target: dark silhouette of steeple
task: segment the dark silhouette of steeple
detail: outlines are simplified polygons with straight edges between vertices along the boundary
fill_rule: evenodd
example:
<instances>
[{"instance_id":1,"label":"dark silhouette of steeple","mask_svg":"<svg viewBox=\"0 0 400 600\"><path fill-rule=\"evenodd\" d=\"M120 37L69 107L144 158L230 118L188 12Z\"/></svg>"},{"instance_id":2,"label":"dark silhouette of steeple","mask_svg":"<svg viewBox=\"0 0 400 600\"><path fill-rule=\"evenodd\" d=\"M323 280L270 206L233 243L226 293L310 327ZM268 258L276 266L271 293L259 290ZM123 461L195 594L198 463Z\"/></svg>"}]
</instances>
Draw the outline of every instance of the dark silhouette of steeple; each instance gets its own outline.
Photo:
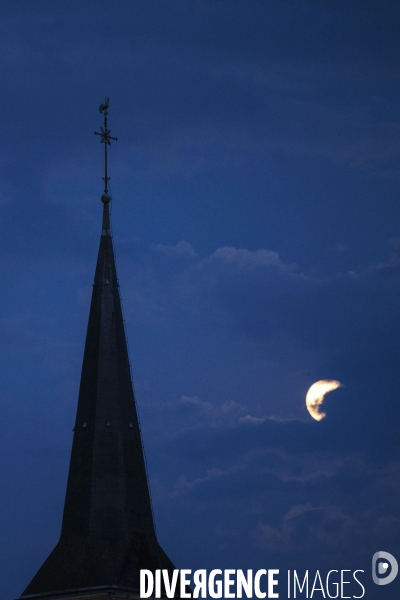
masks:
<instances>
[{"instance_id":1,"label":"dark silhouette of steeple","mask_svg":"<svg viewBox=\"0 0 400 600\"><path fill-rule=\"evenodd\" d=\"M105 189L102 197L103 207L102 231L94 281L84 354L76 419L61 534L58 544L23 593L22 598L33 595L65 598L92 595L97 587L96 598L103 598L119 589L129 598L139 597L139 569L166 569L170 572L175 568L158 543L155 531L140 430L133 389L110 226L108 177L105 169ZM107 125L107 100L102 111L106 116L101 140L107 148L111 138ZM105 166L107 157L105 149Z\"/></svg>"}]
</instances>

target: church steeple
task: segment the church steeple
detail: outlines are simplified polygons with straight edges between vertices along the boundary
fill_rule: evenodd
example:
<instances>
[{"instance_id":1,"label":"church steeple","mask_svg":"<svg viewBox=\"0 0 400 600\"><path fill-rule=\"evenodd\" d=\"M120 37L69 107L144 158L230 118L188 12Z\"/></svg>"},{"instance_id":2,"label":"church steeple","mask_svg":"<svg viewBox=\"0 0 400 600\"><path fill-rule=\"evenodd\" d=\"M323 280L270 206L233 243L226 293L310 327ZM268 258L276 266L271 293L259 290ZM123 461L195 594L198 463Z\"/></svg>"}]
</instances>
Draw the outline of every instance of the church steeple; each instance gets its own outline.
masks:
<instances>
[{"instance_id":1,"label":"church steeple","mask_svg":"<svg viewBox=\"0 0 400 600\"><path fill-rule=\"evenodd\" d=\"M173 565L158 543L155 531L141 437L132 382L110 226L110 197L108 189L107 148L111 138L107 125L108 98L105 104L100 106L105 117L100 141L105 144L105 165L102 230L95 274L83 361L78 403L61 534L58 544L23 593L22 597L71 597L90 595L97 589L96 598L106 598L111 591L124 590L124 598L139 598L139 569L174 569Z\"/></svg>"}]
</instances>

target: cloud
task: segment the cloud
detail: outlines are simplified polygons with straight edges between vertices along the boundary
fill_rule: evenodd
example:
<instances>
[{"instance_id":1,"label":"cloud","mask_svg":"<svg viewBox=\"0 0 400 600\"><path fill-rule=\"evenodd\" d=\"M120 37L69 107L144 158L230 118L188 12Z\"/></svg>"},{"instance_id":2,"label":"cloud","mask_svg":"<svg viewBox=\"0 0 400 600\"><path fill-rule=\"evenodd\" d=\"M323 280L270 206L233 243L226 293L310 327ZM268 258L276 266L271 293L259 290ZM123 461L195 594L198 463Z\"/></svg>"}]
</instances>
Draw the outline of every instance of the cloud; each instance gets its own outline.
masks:
<instances>
[{"instance_id":1,"label":"cloud","mask_svg":"<svg viewBox=\"0 0 400 600\"><path fill-rule=\"evenodd\" d=\"M214 261L220 261L244 269L248 269L254 267L277 265L282 265L278 253L264 249L260 249L253 252L246 249L237 249L233 247L224 247L216 250L207 260L211 262Z\"/></svg>"},{"instance_id":2,"label":"cloud","mask_svg":"<svg viewBox=\"0 0 400 600\"><path fill-rule=\"evenodd\" d=\"M400 517L396 500L398 493L398 460L382 466L378 459L374 465L356 443L351 452L345 449L335 427L315 438L311 432L317 429L300 422L278 422L269 420L255 423L244 422L234 427L219 426L183 432L157 449L157 453L170 457L171 465L158 470L158 485L162 482L163 496L158 500L168 507L177 502L177 517L187 513L195 523L206 520L217 528L207 542L212 546L226 549L239 544L241 548L253 545L253 552L260 552L260 559L270 556L294 564L295 568L320 561L319 567L335 563L348 564L356 557L360 565L364 559L369 561L377 539L395 552L398 544L395 533L399 529ZM196 400L189 400L189 404L199 405L200 410L212 410ZM234 523L227 515L235 515Z\"/></svg>"},{"instance_id":3,"label":"cloud","mask_svg":"<svg viewBox=\"0 0 400 600\"><path fill-rule=\"evenodd\" d=\"M271 415L273 416L259 417L254 417L248 414L246 416L240 417L238 423L242 423L259 424L269 420L271 421L282 422L304 421L304 419L292 418L288 418L277 416Z\"/></svg>"},{"instance_id":4,"label":"cloud","mask_svg":"<svg viewBox=\"0 0 400 600\"><path fill-rule=\"evenodd\" d=\"M229 411L230 417L262 424L267 418L306 419L305 396L310 385L321 378L336 379L344 382L347 388L326 401L328 418L336 420L343 412L350 422L374 411L373 394L379 394L382 411L377 418L383 422L385 411L397 412L397 407L392 405L390 388L395 385L393 377L374 383L372 364L378 365L381 373L390 372L396 351L397 322L396 291L398 285L396 277L398 257L359 270L356 278L345 274L318 277L301 271L294 265L285 263L276 252L266 249L253 250L230 247L218 248L204 258L198 256L192 246L183 241L173 246L141 246L117 248L124 270L123 299L130 337L136 339L143 324L147 326L146 338L152 360L171 363L163 375L165 386L173 364L180 363L181 381L187 377L188 387L180 385L166 395L166 386L162 393L163 403L146 400L145 414L150 414L150 407L165 404L172 415L172 406L181 396L196 397L214 408L207 413L208 422L222 423L222 416L217 417L217 408L233 401L238 411ZM197 423L193 415L189 417L189 406L177 417L182 426L185 418L188 427L206 426L206 413L199 414ZM212 391L206 381L211 381L222 393ZM140 386L140 377L134 371L135 385ZM381 276L387 272L384 285Z\"/></svg>"},{"instance_id":5,"label":"cloud","mask_svg":"<svg viewBox=\"0 0 400 600\"><path fill-rule=\"evenodd\" d=\"M246 411L245 407L233 401L228 400L220 404L214 404L208 401L204 401L196 396L191 397L183 395L176 401L165 402L161 404L155 403L146 407L147 418L152 423L151 430L153 436L157 430L157 438L158 440L176 436L186 432L190 432L197 429L231 427L235 427L241 416Z\"/></svg>"},{"instance_id":6,"label":"cloud","mask_svg":"<svg viewBox=\"0 0 400 600\"><path fill-rule=\"evenodd\" d=\"M367 272L376 277L398 277L400 274L400 257L397 253L391 252L390 256L384 262L374 263L367 268Z\"/></svg>"},{"instance_id":7,"label":"cloud","mask_svg":"<svg viewBox=\"0 0 400 600\"><path fill-rule=\"evenodd\" d=\"M190 244L183 240L182 240L175 245L168 245L158 244L153 246L154 249L168 256L175 257L180 257L193 258L197 256L195 251Z\"/></svg>"},{"instance_id":8,"label":"cloud","mask_svg":"<svg viewBox=\"0 0 400 600\"><path fill-rule=\"evenodd\" d=\"M256 538L258 544L263 548L278 552L292 552L306 549L308 553L323 548L332 548L339 549L343 553L348 552L350 547L354 545L359 534L358 526L355 520L346 514L337 506L312 507L310 503L294 506L286 513L282 520L282 525L280 530L259 522Z\"/></svg>"}]
</instances>

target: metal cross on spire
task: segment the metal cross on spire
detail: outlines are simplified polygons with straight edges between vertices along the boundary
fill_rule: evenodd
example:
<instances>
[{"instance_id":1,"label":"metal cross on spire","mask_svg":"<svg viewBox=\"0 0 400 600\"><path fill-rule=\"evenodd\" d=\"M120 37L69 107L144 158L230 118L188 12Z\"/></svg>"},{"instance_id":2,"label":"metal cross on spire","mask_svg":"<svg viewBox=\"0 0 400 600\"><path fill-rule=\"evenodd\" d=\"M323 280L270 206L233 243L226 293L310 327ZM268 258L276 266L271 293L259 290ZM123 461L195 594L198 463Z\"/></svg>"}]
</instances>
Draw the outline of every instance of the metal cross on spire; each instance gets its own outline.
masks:
<instances>
[{"instance_id":1,"label":"metal cross on spire","mask_svg":"<svg viewBox=\"0 0 400 600\"><path fill-rule=\"evenodd\" d=\"M100 143L104 143L105 154L104 155L104 177L102 178L105 183L104 194L108 194L108 181L111 179L108 177L107 166L107 146L112 144L110 140L116 140L117 142L117 138L110 135L111 131L107 127L107 121L109 102L109 98L105 97L105 103L100 105L99 108L100 113L103 113L104 117L104 127L101 127L101 132L94 132L94 134L101 137Z\"/></svg>"}]
</instances>

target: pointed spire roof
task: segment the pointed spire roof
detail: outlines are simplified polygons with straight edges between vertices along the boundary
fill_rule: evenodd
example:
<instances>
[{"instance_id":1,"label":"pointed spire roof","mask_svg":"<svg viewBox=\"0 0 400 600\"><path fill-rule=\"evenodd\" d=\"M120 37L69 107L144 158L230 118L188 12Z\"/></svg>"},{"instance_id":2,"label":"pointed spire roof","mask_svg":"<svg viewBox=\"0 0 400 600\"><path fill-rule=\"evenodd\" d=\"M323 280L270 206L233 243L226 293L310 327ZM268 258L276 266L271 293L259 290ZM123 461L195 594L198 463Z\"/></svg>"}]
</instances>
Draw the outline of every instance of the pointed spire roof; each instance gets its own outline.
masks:
<instances>
[{"instance_id":1,"label":"pointed spire roof","mask_svg":"<svg viewBox=\"0 0 400 600\"><path fill-rule=\"evenodd\" d=\"M76 419L61 534L58 544L23 593L22 597L77 590L114 586L138 594L140 569L174 569L172 563L158 544L155 531L141 436L133 388L110 225L110 199L105 171L105 190L102 197L103 207L102 230L94 281L84 354Z\"/></svg>"}]
</instances>

